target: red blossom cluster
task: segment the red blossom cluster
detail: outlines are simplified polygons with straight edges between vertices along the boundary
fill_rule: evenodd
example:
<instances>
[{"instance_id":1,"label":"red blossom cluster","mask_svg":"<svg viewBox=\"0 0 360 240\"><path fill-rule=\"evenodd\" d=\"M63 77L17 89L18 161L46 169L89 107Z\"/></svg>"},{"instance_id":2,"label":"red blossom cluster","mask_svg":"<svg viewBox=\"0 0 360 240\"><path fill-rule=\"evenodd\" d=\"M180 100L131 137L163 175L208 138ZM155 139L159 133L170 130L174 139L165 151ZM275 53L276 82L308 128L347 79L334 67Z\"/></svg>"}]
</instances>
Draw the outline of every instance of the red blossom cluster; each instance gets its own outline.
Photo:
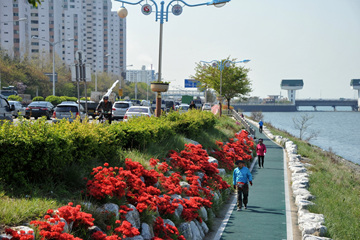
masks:
<instances>
[{"instance_id":1,"label":"red blossom cluster","mask_svg":"<svg viewBox=\"0 0 360 240\"><path fill-rule=\"evenodd\" d=\"M224 168L228 170L233 170L235 161L241 159L245 161L251 161L252 158L251 153L252 149L254 149L254 144L253 139L249 137L247 131L244 130L239 133L235 134L236 142L232 137L229 141L225 146L222 142L216 142L220 149L221 150L215 151L211 154L218 159L220 167Z\"/></svg>"},{"instance_id":2,"label":"red blossom cluster","mask_svg":"<svg viewBox=\"0 0 360 240\"><path fill-rule=\"evenodd\" d=\"M154 226L154 231L155 237L151 239L154 240L170 240L175 239L182 240L186 240L184 236L179 236L179 232L177 228L169 224L165 224L162 218L161 217L157 217Z\"/></svg>"},{"instance_id":3,"label":"red blossom cluster","mask_svg":"<svg viewBox=\"0 0 360 240\"><path fill-rule=\"evenodd\" d=\"M33 232L30 232L26 233L25 231L21 230L19 234L18 231L13 230L9 228L5 229L5 231L6 235L10 235L12 240L32 240L34 239Z\"/></svg>"}]
</instances>

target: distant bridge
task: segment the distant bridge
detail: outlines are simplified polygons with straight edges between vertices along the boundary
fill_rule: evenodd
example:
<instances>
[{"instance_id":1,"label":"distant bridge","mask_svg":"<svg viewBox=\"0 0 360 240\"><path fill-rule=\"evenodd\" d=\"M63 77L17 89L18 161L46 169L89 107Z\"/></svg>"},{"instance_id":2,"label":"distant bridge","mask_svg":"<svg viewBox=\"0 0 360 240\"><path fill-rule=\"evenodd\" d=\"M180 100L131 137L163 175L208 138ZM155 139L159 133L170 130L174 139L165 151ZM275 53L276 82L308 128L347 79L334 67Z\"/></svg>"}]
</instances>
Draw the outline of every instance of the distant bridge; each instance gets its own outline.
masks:
<instances>
[{"instance_id":1,"label":"distant bridge","mask_svg":"<svg viewBox=\"0 0 360 240\"><path fill-rule=\"evenodd\" d=\"M316 112L317 108L317 107L324 106L326 106L333 107L334 111L336 111L336 107L351 107L353 111L358 111L359 106L358 105L358 100L346 99L340 99L336 100L332 99L318 99L308 100L302 99L298 99L295 101L295 105L297 109L300 107L309 106L313 107Z\"/></svg>"},{"instance_id":2,"label":"distant bridge","mask_svg":"<svg viewBox=\"0 0 360 240\"><path fill-rule=\"evenodd\" d=\"M183 95L187 95L195 97L204 97L204 92L200 92L196 89L197 90L169 90L166 92L162 93L163 98L167 98L180 99Z\"/></svg>"},{"instance_id":3,"label":"distant bridge","mask_svg":"<svg viewBox=\"0 0 360 240\"><path fill-rule=\"evenodd\" d=\"M317 107L327 106L329 107L333 107L334 111L336 111L336 107L351 107L352 111L359 111L358 100L346 99L342 100L340 99L336 100L332 99L312 99L314 100L297 99L294 104L282 104L272 103L256 104L244 103L236 104L232 104L235 110L239 110L245 112L261 111L264 112L294 112L299 110L299 107L304 107L309 106L314 108L314 111L317 111Z\"/></svg>"}]
</instances>

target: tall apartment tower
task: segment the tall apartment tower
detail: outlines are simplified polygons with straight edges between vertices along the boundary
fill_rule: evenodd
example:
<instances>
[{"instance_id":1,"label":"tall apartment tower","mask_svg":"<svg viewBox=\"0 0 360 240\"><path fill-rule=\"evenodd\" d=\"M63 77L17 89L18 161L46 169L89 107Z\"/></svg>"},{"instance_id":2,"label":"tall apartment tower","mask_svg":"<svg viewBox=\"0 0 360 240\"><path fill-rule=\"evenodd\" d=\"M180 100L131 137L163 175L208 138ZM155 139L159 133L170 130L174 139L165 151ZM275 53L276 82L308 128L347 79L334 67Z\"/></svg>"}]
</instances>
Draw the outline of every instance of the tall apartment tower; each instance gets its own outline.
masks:
<instances>
[{"instance_id":1,"label":"tall apartment tower","mask_svg":"<svg viewBox=\"0 0 360 240\"><path fill-rule=\"evenodd\" d=\"M22 58L30 53L30 26L29 22L30 16L30 6L26 0L20 0L16 1L10 0L0 0L0 49L11 57Z\"/></svg>"},{"instance_id":2,"label":"tall apartment tower","mask_svg":"<svg viewBox=\"0 0 360 240\"><path fill-rule=\"evenodd\" d=\"M33 57L51 57L52 51L55 51L56 59L60 58L67 64L74 64L75 54L76 50L82 50L84 54L84 61L90 64L94 72L111 72L117 75L126 70L126 20L119 18L115 12L111 12L111 0L48 0L44 1L36 7L29 5L27 0L0 0L0 48L6 50L10 56L23 58L28 56ZM17 20L26 18L27 20L18 21Z\"/></svg>"}]
</instances>

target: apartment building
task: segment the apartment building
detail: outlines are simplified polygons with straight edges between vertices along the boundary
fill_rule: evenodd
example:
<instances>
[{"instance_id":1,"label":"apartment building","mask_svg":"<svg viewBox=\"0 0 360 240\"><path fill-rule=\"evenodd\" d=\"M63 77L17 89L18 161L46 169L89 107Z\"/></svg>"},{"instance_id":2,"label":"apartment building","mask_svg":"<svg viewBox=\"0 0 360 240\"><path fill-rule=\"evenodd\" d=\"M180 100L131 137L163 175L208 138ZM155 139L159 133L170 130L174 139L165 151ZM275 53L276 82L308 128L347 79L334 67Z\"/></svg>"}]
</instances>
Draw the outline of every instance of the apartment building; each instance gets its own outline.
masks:
<instances>
[{"instance_id":1,"label":"apartment building","mask_svg":"<svg viewBox=\"0 0 360 240\"><path fill-rule=\"evenodd\" d=\"M126 69L126 19L120 19L115 12L111 12L111 0L47 0L42 2L38 7L34 7L28 4L27 0L0 0L0 48L8 53L9 56L22 58L29 57L35 58L48 57L51 59L52 51L55 51L56 59L60 58L68 65L74 63L76 50L82 50L84 54L84 58L85 62L91 64L93 71L101 72L104 71L119 75Z\"/></svg>"},{"instance_id":2,"label":"apartment building","mask_svg":"<svg viewBox=\"0 0 360 240\"><path fill-rule=\"evenodd\" d=\"M141 69L142 70L127 70L126 73L126 80L128 81L137 83L142 82L146 83L150 85L151 82L155 80L155 71L153 70L146 70L146 66L143 65Z\"/></svg>"}]
</instances>

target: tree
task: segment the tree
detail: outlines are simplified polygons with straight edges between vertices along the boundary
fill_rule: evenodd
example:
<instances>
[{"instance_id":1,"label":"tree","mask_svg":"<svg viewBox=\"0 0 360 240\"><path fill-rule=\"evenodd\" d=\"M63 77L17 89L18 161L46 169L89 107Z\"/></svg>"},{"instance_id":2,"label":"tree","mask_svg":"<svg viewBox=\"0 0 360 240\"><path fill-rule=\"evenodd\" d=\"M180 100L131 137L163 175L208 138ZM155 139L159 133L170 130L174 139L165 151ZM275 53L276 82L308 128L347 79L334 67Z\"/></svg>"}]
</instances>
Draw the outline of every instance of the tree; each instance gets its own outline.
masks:
<instances>
[{"instance_id":1,"label":"tree","mask_svg":"<svg viewBox=\"0 0 360 240\"><path fill-rule=\"evenodd\" d=\"M222 91L222 96L227 100L228 104L228 109L230 109L230 100L235 97L243 98L249 94L252 90L251 87L251 83L248 76L249 69L241 66L236 66L236 64L230 62L230 66L225 66L222 72L222 82L221 87ZM221 72L218 67L214 67L208 64L202 65L201 63L197 63L195 69L196 72L194 76L191 77L201 82L199 89L204 90L208 88L213 88L220 96L220 78ZM221 60L222 63L230 59L229 58ZM236 59L235 59L230 60L235 63Z\"/></svg>"},{"instance_id":2,"label":"tree","mask_svg":"<svg viewBox=\"0 0 360 240\"><path fill-rule=\"evenodd\" d=\"M309 126L311 126L310 120L314 118L314 116L312 115L311 115L306 114L302 115L298 118L293 118L294 128L298 130L299 130L299 136L300 140L310 141L312 139L317 137L319 133L319 131L311 130L309 130ZM306 136L307 136L305 139L303 138Z\"/></svg>"}]
</instances>

